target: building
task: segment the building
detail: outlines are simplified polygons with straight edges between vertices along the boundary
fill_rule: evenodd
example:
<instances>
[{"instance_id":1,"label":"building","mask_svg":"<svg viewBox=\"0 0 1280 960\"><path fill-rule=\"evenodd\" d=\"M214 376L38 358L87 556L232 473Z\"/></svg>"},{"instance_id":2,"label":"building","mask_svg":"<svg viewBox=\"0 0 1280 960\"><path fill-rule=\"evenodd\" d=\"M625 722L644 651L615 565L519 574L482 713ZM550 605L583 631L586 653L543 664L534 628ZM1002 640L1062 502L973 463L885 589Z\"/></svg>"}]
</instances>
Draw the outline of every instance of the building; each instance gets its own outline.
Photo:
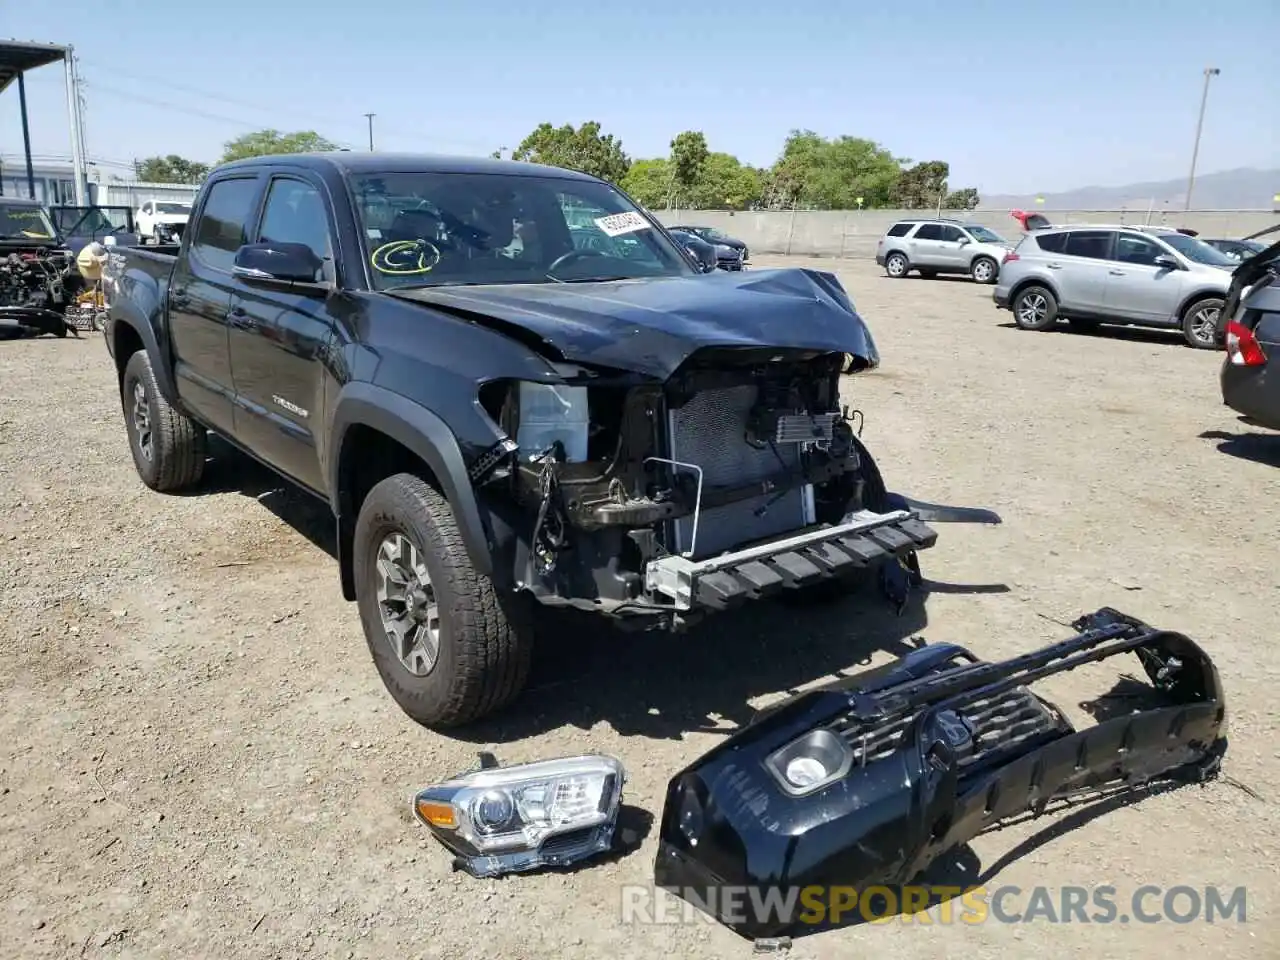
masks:
<instances>
[{"instance_id":1,"label":"building","mask_svg":"<svg viewBox=\"0 0 1280 960\"><path fill-rule=\"evenodd\" d=\"M89 204L138 207L147 199L193 200L198 187L184 184L151 184L138 182L132 164L89 159L86 165ZM32 162L36 199L48 205L75 205L74 168L71 158L46 155L33 155ZM0 195L27 198L29 194L25 158L20 154L0 154Z\"/></svg>"}]
</instances>

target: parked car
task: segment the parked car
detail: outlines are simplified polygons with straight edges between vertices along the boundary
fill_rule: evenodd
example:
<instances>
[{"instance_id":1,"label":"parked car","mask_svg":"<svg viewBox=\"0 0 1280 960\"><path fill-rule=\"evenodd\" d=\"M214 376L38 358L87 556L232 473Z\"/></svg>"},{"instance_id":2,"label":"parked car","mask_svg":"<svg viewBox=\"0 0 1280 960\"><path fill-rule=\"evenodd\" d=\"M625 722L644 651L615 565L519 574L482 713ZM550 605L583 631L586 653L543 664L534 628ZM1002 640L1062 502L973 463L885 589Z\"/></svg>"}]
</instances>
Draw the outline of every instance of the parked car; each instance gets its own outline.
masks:
<instances>
[{"instance_id":1,"label":"parked car","mask_svg":"<svg viewBox=\"0 0 1280 960\"><path fill-rule=\"evenodd\" d=\"M159 492L192 488L203 475L210 430L326 503L332 512L342 596L356 603L370 652L388 692L408 715L429 726L450 726L476 720L515 698L527 679L539 607L574 608L626 625L676 629L709 614L779 592L828 589L869 573L918 579L917 553L937 540L913 508L899 509L841 407L841 374L878 365L875 341L834 274L807 268L718 275L709 283L656 223L606 181L565 169L499 160L340 152L252 158L214 168L201 188L176 257L141 246L114 250L109 267L120 294L111 299L106 340L117 373L129 449L142 483ZM627 244L627 253L577 247L566 221L566 207L589 210L594 230ZM517 220L528 243L512 252Z\"/></svg>"},{"instance_id":2,"label":"parked car","mask_svg":"<svg viewBox=\"0 0 1280 960\"><path fill-rule=\"evenodd\" d=\"M37 200L0 196L0 332L4 337L52 335L63 338L76 329L67 321L67 312L84 286L84 279L76 268L74 252L66 247L45 206Z\"/></svg>"},{"instance_id":3,"label":"parked car","mask_svg":"<svg viewBox=\"0 0 1280 960\"><path fill-rule=\"evenodd\" d=\"M1242 263L1235 272L1224 310L1227 320L1224 328L1226 353L1219 377L1223 403L1252 423L1273 430L1280 430L1280 243L1276 243Z\"/></svg>"},{"instance_id":4,"label":"parked car","mask_svg":"<svg viewBox=\"0 0 1280 960\"><path fill-rule=\"evenodd\" d=\"M49 214L66 247L78 254L83 247L95 241L120 246L136 245L139 241L132 209L126 206L66 206L50 206Z\"/></svg>"},{"instance_id":5,"label":"parked car","mask_svg":"<svg viewBox=\"0 0 1280 960\"><path fill-rule=\"evenodd\" d=\"M991 230L979 224L944 218L903 219L891 225L877 243L876 263L884 267L888 276L899 280L915 270L923 278L930 279L940 274L968 274L977 282L985 284L994 283L998 276L1002 259L1013 245Z\"/></svg>"},{"instance_id":6,"label":"parked car","mask_svg":"<svg viewBox=\"0 0 1280 960\"><path fill-rule=\"evenodd\" d=\"M179 241L191 214L191 204L178 201L167 201L151 199L143 203L134 216L139 235L145 240L161 243L170 243Z\"/></svg>"},{"instance_id":7,"label":"parked car","mask_svg":"<svg viewBox=\"0 0 1280 960\"><path fill-rule=\"evenodd\" d=\"M1204 239L1203 241L1226 255L1238 263L1266 249L1266 244L1256 240L1226 239Z\"/></svg>"},{"instance_id":8,"label":"parked car","mask_svg":"<svg viewBox=\"0 0 1280 960\"><path fill-rule=\"evenodd\" d=\"M1040 229L1026 234L1002 264L993 300L998 308L1011 310L1020 329L1041 331L1052 329L1060 318L1087 327L1101 323L1181 330L1188 345L1211 350L1218 345L1217 324L1235 261L1201 241L1172 229L1121 225L1070 225Z\"/></svg>"},{"instance_id":9,"label":"parked car","mask_svg":"<svg viewBox=\"0 0 1280 960\"><path fill-rule=\"evenodd\" d=\"M744 264L749 261L749 252L748 245L744 242L729 236L717 228L706 226L698 226L678 225L668 229L677 229L697 236L710 243L727 247L739 252L738 259ZM720 259L728 259L724 257Z\"/></svg>"},{"instance_id":10,"label":"parked car","mask_svg":"<svg viewBox=\"0 0 1280 960\"><path fill-rule=\"evenodd\" d=\"M718 258L715 246L688 232L674 228L667 231L698 263L703 272L711 272L718 268Z\"/></svg>"}]
</instances>

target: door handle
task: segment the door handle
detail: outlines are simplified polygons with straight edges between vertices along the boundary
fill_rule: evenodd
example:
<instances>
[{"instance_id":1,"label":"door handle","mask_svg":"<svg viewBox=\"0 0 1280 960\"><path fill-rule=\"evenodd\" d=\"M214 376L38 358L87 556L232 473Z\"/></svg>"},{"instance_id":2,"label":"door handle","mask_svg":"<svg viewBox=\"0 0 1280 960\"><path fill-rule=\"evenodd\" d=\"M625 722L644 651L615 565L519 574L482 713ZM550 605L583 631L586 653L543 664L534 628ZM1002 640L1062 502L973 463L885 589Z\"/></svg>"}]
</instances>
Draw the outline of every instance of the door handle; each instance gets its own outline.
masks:
<instances>
[{"instance_id":1,"label":"door handle","mask_svg":"<svg viewBox=\"0 0 1280 960\"><path fill-rule=\"evenodd\" d=\"M1062 265L1059 263L1050 263L1046 265L1050 269L1061 269Z\"/></svg>"},{"instance_id":2,"label":"door handle","mask_svg":"<svg viewBox=\"0 0 1280 960\"><path fill-rule=\"evenodd\" d=\"M1126 275L1124 271L1113 270L1109 270L1109 274L1113 276L1122 276Z\"/></svg>"}]
</instances>

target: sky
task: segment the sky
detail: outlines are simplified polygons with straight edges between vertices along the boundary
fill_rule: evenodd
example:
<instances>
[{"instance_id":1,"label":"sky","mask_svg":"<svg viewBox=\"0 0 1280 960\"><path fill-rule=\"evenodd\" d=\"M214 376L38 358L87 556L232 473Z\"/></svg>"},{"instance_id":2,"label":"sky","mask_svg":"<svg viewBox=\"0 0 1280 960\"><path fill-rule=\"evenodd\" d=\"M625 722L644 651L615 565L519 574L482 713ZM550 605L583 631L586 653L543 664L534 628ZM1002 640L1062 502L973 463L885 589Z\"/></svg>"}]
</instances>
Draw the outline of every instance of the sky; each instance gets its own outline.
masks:
<instances>
[{"instance_id":1,"label":"sky","mask_svg":"<svg viewBox=\"0 0 1280 960\"><path fill-rule=\"evenodd\" d=\"M0 37L74 45L84 85L87 148L91 158L120 161L171 153L216 162L226 141L256 129L314 130L346 147L368 149L367 111L373 113L377 149L477 154L514 146L537 125L599 121L633 158L667 155L671 138L684 129L703 130L710 147L763 167L773 162L792 128L872 139L902 158L949 161L952 187L975 186L985 193L1034 193L1186 176L1206 66L1222 69L1212 81L1197 169L1200 174L1241 167L1280 168L1280 56L1280 1L1250 0L1224 4L1195 0L917 0L901 3L829 0L699 2L695 0L558 0L471 2L422 0L381 4L351 0L184 0L0 0ZM28 76L33 154L70 156L66 98L61 64ZM0 153L22 153L17 85L0 94Z\"/></svg>"}]
</instances>

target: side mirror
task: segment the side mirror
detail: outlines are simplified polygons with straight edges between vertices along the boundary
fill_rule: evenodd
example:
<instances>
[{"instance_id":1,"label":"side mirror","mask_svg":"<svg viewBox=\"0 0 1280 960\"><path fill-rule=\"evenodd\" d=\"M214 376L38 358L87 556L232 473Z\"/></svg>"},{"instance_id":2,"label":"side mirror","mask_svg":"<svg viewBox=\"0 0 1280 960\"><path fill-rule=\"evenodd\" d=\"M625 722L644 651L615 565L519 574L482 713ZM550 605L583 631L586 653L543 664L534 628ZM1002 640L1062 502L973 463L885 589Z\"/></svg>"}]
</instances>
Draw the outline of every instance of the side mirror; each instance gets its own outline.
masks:
<instances>
[{"instance_id":1,"label":"side mirror","mask_svg":"<svg viewBox=\"0 0 1280 960\"><path fill-rule=\"evenodd\" d=\"M1181 269L1179 262L1171 256L1167 255L1159 255L1154 259L1153 264L1156 268L1163 269L1174 270Z\"/></svg>"},{"instance_id":2,"label":"side mirror","mask_svg":"<svg viewBox=\"0 0 1280 960\"><path fill-rule=\"evenodd\" d=\"M235 277L246 282L269 282L308 285L318 287L324 286L317 281L317 276L324 263L306 244L286 242L264 242L242 245L236 253L232 272Z\"/></svg>"},{"instance_id":3,"label":"side mirror","mask_svg":"<svg viewBox=\"0 0 1280 960\"><path fill-rule=\"evenodd\" d=\"M962 247L969 244L972 241L967 237L962 237L956 242Z\"/></svg>"}]
</instances>

